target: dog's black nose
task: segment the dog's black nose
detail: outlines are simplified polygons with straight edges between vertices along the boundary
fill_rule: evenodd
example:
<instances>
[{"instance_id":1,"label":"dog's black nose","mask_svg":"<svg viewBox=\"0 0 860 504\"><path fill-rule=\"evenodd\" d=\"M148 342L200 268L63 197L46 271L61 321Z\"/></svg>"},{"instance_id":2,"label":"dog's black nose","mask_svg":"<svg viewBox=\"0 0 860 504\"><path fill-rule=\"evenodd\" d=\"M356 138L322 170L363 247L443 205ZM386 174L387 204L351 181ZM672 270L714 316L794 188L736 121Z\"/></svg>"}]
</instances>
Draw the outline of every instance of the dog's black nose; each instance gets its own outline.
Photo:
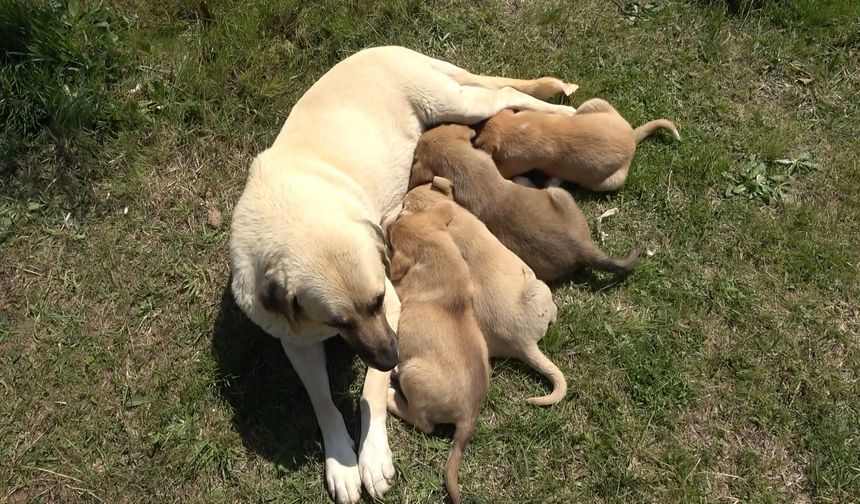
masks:
<instances>
[{"instance_id":1,"label":"dog's black nose","mask_svg":"<svg viewBox=\"0 0 860 504\"><path fill-rule=\"evenodd\" d=\"M392 370L398 364L399 358L397 346L396 343L384 351L376 353L368 362L369 365L383 372Z\"/></svg>"}]
</instances>

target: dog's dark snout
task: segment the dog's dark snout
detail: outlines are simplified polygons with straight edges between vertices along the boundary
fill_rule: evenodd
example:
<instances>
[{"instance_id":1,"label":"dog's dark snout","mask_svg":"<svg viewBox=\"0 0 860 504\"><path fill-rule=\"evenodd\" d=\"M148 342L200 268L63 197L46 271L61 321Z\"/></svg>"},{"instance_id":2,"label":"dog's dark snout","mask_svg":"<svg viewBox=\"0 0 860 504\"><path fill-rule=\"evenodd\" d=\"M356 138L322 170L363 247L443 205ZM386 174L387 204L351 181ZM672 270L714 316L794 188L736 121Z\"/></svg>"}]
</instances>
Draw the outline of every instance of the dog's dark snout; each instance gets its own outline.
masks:
<instances>
[{"instance_id":1,"label":"dog's dark snout","mask_svg":"<svg viewBox=\"0 0 860 504\"><path fill-rule=\"evenodd\" d=\"M386 323L379 336L370 341L375 341L375 343L369 343L367 338L360 338L353 345L356 351L362 359L370 366L381 371L390 371L398 364L399 356L396 334L388 327Z\"/></svg>"},{"instance_id":2,"label":"dog's dark snout","mask_svg":"<svg viewBox=\"0 0 860 504\"><path fill-rule=\"evenodd\" d=\"M375 368L381 371L392 371L398 363L399 358L396 345L392 350L379 355L371 364Z\"/></svg>"},{"instance_id":3,"label":"dog's dark snout","mask_svg":"<svg viewBox=\"0 0 860 504\"><path fill-rule=\"evenodd\" d=\"M398 363L399 357L398 346L396 336L392 330L388 329L388 335L386 345L377 352L372 366L381 371L391 371Z\"/></svg>"}]
</instances>

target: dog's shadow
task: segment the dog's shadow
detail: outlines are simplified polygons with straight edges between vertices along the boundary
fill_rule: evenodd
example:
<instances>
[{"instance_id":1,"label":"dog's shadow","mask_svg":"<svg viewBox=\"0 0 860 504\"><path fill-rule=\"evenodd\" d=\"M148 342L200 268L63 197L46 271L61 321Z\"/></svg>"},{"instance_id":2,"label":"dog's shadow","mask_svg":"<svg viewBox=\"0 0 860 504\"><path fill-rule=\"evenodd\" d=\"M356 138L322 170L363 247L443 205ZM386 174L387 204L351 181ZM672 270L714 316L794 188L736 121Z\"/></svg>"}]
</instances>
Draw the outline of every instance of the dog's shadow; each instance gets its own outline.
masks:
<instances>
[{"instance_id":1,"label":"dog's shadow","mask_svg":"<svg viewBox=\"0 0 860 504\"><path fill-rule=\"evenodd\" d=\"M248 319L235 303L227 281L223 292L212 334L212 347L217 366L217 378L220 394L232 406L234 427L240 434L247 449L282 467L294 469L313 459L323 459L322 439L311 403L302 383L287 358L278 340L270 336ZM353 353L341 338L333 338L325 343L326 354L333 399L355 439L359 420L358 401L350 395L349 389L359 371Z\"/></svg>"}]
</instances>

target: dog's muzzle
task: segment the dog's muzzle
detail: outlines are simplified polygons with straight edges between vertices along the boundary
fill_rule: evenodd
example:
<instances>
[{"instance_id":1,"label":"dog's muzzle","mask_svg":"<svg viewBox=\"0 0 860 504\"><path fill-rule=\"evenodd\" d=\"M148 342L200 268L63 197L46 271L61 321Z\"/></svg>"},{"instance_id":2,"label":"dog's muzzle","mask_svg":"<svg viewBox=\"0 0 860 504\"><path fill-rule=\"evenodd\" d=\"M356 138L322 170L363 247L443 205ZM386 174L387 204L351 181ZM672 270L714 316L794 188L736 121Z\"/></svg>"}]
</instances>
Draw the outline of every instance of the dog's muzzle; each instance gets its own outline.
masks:
<instances>
[{"instance_id":1,"label":"dog's muzzle","mask_svg":"<svg viewBox=\"0 0 860 504\"><path fill-rule=\"evenodd\" d=\"M357 334L353 342L353 346L358 356L370 366L383 372L392 370L398 363L399 358L397 341L395 333L386 322L383 333L385 334L374 337L367 337L368 335ZM368 344L372 342L375 344Z\"/></svg>"}]
</instances>

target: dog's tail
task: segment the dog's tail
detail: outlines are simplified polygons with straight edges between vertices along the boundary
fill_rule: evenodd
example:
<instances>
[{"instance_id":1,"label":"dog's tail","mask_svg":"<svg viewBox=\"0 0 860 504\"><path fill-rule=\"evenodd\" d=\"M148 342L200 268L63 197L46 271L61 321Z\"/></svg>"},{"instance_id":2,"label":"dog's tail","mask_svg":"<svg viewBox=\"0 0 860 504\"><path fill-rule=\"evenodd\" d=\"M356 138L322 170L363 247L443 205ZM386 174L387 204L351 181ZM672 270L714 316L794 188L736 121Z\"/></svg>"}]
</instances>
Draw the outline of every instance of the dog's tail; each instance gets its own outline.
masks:
<instances>
[{"instance_id":1,"label":"dog's tail","mask_svg":"<svg viewBox=\"0 0 860 504\"><path fill-rule=\"evenodd\" d=\"M641 251L637 248L632 249L624 258L613 258L608 256L596 246L592 244L588 263L590 267L609 272L618 275L625 275L630 273L634 268Z\"/></svg>"},{"instance_id":2,"label":"dog's tail","mask_svg":"<svg viewBox=\"0 0 860 504\"><path fill-rule=\"evenodd\" d=\"M554 404L558 402L565 396L567 389L567 384L565 376L562 372L538 347L536 342L533 341L523 356L523 361L533 369L546 377L552 383L552 391L550 394L528 398L526 401L530 404L538 406L545 406Z\"/></svg>"},{"instance_id":3,"label":"dog's tail","mask_svg":"<svg viewBox=\"0 0 860 504\"><path fill-rule=\"evenodd\" d=\"M477 419L477 413L470 418L464 421L457 423L452 445L445 467L445 483L448 494L453 504L459 504L461 499L460 495L458 477L465 450L474 432Z\"/></svg>"},{"instance_id":4,"label":"dog's tail","mask_svg":"<svg viewBox=\"0 0 860 504\"><path fill-rule=\"evenodd\" d=\"M637 144L650 135L657 129L664 129L669 131L672 133L676 140L681 140L680 134L675 126L671 121L664 119L657 119L648 122L634 129L635 139Z\"/></svg>"}]
</instances>

